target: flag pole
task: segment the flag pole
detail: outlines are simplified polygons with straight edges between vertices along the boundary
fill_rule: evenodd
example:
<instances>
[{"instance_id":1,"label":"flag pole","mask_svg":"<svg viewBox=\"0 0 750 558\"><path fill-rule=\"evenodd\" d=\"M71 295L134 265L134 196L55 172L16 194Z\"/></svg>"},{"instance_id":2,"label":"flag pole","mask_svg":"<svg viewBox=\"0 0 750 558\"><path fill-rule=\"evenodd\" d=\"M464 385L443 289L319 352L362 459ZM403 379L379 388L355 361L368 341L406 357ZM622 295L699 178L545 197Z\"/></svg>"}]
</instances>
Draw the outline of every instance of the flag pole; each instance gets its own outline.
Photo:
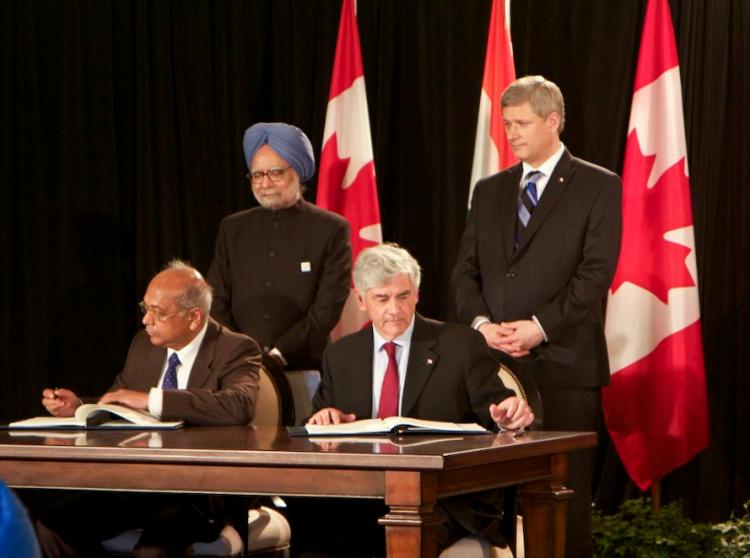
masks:
<instances>
[{"instance_id":1,"label":"flag pole","mask_svg":"<svg viewBox=\"0 0 750 558\"><path fill-rule=\"evenodd\" d=\"M650 489L651 493L651 510L654 514L659 512L661 508L661 481L657 481L652 484Z\"/></svg>"}]
</instances>

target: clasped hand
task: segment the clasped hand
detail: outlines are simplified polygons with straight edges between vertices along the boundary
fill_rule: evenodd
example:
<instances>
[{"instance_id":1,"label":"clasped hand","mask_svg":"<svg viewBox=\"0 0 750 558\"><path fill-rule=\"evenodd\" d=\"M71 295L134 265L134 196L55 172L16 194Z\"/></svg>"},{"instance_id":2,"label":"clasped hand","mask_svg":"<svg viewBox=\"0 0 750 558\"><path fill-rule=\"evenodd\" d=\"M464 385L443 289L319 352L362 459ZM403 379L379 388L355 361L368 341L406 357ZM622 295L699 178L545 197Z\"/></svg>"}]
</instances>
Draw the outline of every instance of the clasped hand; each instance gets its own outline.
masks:
<instances>
[{"instance_id":1,"label":"clasped hand","mask_svg":"<svg viewBox=\"0 0 750 558\"><path fill-rule=\"evenodd\" d=\"M544 340L544 336L538 325L532 320L518 320L511 322L493 323L489 322L482 325L479 329L489 346L494 349L499 350L515 358L528 355L530 351Z\"/></svg>"}]
</instances>

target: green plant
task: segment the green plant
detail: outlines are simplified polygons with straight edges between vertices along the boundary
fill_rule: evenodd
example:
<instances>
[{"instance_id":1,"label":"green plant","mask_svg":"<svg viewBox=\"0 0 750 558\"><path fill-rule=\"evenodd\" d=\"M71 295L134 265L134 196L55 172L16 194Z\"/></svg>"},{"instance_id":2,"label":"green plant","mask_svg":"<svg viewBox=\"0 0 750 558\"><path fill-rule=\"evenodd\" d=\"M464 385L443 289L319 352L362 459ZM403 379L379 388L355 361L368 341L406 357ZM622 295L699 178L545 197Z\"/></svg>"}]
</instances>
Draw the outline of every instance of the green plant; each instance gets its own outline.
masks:
<instances>
[{"instance_id":1,"label":"green plant","mask_svg":"<svg viewBox=\"0 0 750 558\"><path fill-rule=\"evenodd\" d=\"M750 502L746 502L744 506L745 514L739 518L732 516L728 521L714 525L713 527L719 535L719 546L721 558L746 558L750 556Z\"/></svg>"},{"instance_id":2,"label":"green plant","mask_svg":"<svg viewBox=\"0 0 750 558\"><path fill-rule=\"evenodd\" d=\"M594 510L593 524L595 555L600 558L690 558L708 556L730 556L720 549L720 532L707 524L695 523L683 516L677 502L664 506L657 512L652 512L649 499L635 499L624 501L616 514L607 516Z\"/></svg>"}]
</instances>

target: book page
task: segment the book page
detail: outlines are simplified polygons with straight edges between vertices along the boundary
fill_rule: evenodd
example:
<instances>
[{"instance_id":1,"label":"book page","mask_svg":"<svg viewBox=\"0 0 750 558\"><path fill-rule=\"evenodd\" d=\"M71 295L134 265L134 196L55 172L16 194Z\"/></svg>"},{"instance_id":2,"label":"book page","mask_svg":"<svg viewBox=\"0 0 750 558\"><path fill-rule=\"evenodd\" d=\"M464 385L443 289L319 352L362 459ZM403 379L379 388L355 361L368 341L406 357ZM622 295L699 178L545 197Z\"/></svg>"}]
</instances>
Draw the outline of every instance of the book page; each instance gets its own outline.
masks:
<instances>
[{"instance_id":1,"label":"book page","mask_svg":"<svg viewBox=\"0 0 750 558\"><path fill-rule=\"evenodd\" d=\"M408 417L388 417L382 420L389 428L389 430L400 430L400 427L406 427L405 431L422 430L441 431L464 432L488 432L485 428L475 423L456 423L440 421L432 421Z\"/></svg>"},{"instance_id":2,"label":"book page","mask_svg":"<svg viewBox=\"0 0 750 558\"><path fill-rule=\"evenodd\" d=\"M160 422L158 418L146 412L115 404L86 404L80 406L76 411L76 417L79 417L79 421L89 426L102 426L119 424L123 421L112 421L113 417L119 417L135 425L146 426L158 425Z\"/></svg>"},{"instance_id":3,"label":"book page","mask_svg":"<svg viewBox=\"0 0 750 558\"><path fill-rule=\"evenodd\" d=\"M486 429L475 423L464 423L460 424L447 422L422 420L408 417L389 417L385 419L367 419L333 425L305 425L308 435L341 435L374 434L404 433L417 432L444 432L467 433L487 433Z\"/></svg>"},{"instance_id":4,"label":"book page","mask_svg":"<svg viewBox=\"0 0 750 558\"><path fill-rule=\"evenodd\" d=\"M8 428L48 428L52 427L71 428L81 428L83 426L76 417L67 417L41 416L9 423Z\"/></svg>"},{"instance_id":5,"label":"book page","mask_svg":"<svg viewBox=\"0 0 750 558\"><path fill-rule=\"evenodd\" d=\"M341 435L362 434L368 434L388 433L388 428L384 423L382 419L366 419L346 423L326 425L313 425L309 424L305 425L308 435L314 435L337 434Z\"/></svg>"},{"instance_id":6,"label":"book page","mask_svg":"<svg viewBox=\"0 0 750 558\"><path fill-rule=\"evenodd\" d=\"M7 428L31 428L35 429L46 428L76 428L81 429L90 428L163 429L173 429L183 426L183 421L162 421L153 415L145 412L114 404L85 404L78 407L74 417L41 416L10 423Z\"/></svg>"}]
</instances>

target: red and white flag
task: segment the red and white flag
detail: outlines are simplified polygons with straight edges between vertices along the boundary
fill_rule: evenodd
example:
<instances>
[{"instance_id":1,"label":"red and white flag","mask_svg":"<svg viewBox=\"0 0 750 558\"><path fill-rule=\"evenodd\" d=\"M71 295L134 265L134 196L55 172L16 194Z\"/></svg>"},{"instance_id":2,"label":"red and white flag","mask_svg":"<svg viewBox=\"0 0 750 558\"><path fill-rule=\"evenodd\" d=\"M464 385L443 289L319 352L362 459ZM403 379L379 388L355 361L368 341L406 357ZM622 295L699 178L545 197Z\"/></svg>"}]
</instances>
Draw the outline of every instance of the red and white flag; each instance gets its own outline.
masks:
<instances>
[{"instance_id":1,"label":"red and white flag","mask_svg":"<svg viewBox=\"0 0 750 558\"><path fill-rule=\"evenodd\" d=\"M622 250L609 295L607 310L606 331L612 377L611 385L603 390L604 413L612 440L630 477L643 490L702 451L708 443L708 417L697 281L697 271L678 57L668 0L648 0L636 75L623 172L623 227Z\"/></svg>"},{"instance_id":2,"label":"red and white flag","mask_svg":"<svg viewBox=\"0 0 750 558\"><path fill-rule=\"evenodd\" d=\"M343 0L339 30L327 110L317 189L317 205L340 214L348 220L351 228L351 240L354 260L364 248L382 242L382 234L363 68L356 14L355 0ZM359 330L368 320L366 314L358 310L353 288L342 313L341 320L332 333L334 339L351 332Z\"/></svg>"},{"instance_id":3,"label":"red and white flag","mask_svg":"<svg viewBox=\"0 0 750 558\"><path fill-rule=\"evenodd\" d=\"M507 86L515 80L515 72L510 31L510 0L493 0L489 28L482 88L481 92L468 204L470 205L474 186L478 180L496 173L514 164L516 160L511 150L505 133L500 102L500 96Z\"/></svg>"}]
</instances>

